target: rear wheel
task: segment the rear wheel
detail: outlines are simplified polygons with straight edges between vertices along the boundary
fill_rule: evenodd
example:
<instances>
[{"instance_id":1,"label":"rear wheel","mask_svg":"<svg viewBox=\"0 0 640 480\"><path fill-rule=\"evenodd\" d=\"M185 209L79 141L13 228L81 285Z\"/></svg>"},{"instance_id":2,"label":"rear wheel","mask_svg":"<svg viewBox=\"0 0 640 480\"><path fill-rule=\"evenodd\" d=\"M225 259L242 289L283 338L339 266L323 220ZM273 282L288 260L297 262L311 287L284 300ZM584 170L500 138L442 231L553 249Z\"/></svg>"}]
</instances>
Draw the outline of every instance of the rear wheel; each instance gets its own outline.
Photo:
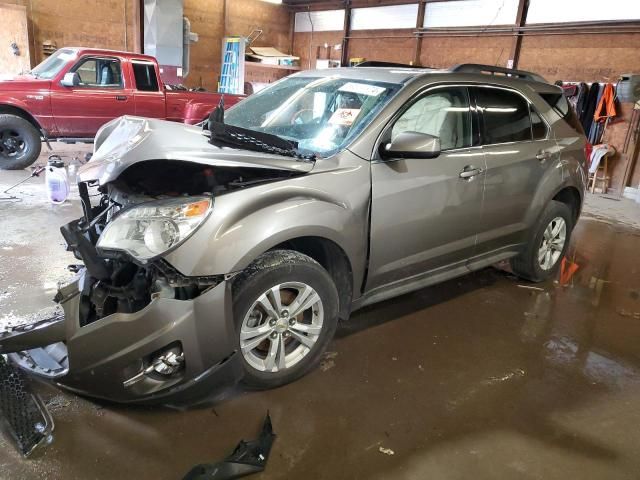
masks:
<instances>
[{"instance_id":1,"label":"rear wheel","mask_svg":"<svg viewBox=\"0 0 640 480\"><path fill-rule=\"evenodd\" d=\"M40 134L36 128L29 122L23 118L16 115L8 114L0 115L0 169L11 170L23 169L35 162L39 155L41 150L41 141Z\"/></svg>"},{"instance_id":2,"label":"rear wheel","mask_svg":"<svg viewBox=\"0 0 640 480\"><path fill-rule=\"evenodd\" d=\"M284 250L275 250L260 256L234 283L234 313L236 328L237 348L242 358L245 374L242 382L253 388L271 388L288 383L304 375L318 363L323 352L333 336L337 324L338 308L338 296L336 288L327 271L310 257L294 251Z\"/></svg>"},{"instance_id":3,"label":"rear wheel","mask_svg":"<svg viewBox=\"0 0 640 480\"><path fill-rule=\"evenodd\" d=\"M511 264L514 273L526 279L536 282L540 282L552 277L557 271L568 247L573 226L573 217L571 209L564 203L552 200L546 208L538 223L531 239L522 254L512 259Z\"/></svg>"}]
</instances>

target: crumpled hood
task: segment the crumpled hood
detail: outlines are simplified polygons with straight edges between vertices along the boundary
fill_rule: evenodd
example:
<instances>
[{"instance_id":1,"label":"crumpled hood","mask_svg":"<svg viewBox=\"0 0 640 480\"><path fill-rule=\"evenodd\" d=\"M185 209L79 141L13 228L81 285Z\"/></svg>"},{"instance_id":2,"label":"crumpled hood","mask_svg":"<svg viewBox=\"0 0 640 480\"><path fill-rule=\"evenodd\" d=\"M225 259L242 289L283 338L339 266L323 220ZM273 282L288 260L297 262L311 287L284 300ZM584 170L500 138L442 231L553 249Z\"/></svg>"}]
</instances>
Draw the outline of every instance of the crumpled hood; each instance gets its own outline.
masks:
<instances>
[{"instance_id":1,"label":"crumpled hood","mask_svg":"<svg viewBox=\"0 0 640 480\"><path fill-rule=\"evenodd\" d=\"M87 181L98 180L101 186L114 180L127 168L139 162L150 160L175 160L199 163L212 166L269 169L305 173L311 171L314 165L312 161L306 161L266 153L235 149L211 145L200 127L161 120L129 116L123 116L109 122L100 129L96 135L93 158L79 169L79 181Z\"/></svg>"}]
</instances>

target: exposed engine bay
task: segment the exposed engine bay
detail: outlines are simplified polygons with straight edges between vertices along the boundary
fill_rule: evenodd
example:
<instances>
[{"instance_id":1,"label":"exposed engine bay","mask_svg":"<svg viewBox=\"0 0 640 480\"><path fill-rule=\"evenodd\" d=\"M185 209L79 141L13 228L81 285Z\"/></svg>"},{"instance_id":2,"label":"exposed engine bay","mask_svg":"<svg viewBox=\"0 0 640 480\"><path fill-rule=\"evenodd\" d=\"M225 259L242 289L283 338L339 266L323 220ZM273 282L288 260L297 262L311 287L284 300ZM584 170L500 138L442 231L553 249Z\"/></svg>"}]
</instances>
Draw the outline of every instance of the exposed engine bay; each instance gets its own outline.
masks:
<instances>
[{"instance_id":1,"label":"exposed engine bay","mask_svg":"<svg viewBox=\"0 0 640 480\"><path fill-rule=\"evenodd\" d=\"M268 169L218 167L190 162L160 160L139 162L126 169L116 180L105 185L98 185L97 181L79 182L79 192L84 213L83 217L62 227L61 231L67 243L67 248L82 262L88 273L88 280L82 286L79 316L81 327L113 313L132 313L141 310L157 297L185 300L193 299L223 280L223 275L188 277L183 275L153 252L162 250L163 245L146 253L146 257L117 249L101 246L99 240L113 221L147 205L174 200L176 204L194 199L200 200L189 204L187 215L204 215L204 209L212 205L215 197L240 189L292 177L298 173ZM144 243L171 242L180 229L170 218L148 227L144 235ZM139 216L133 215L124 228L129 232L140 228L141 221ZM149 240L156 224L160 225L157 236L161 240ZM70 269L78 272L83 265L72 265Z\"/></svg>"}]
</instances>

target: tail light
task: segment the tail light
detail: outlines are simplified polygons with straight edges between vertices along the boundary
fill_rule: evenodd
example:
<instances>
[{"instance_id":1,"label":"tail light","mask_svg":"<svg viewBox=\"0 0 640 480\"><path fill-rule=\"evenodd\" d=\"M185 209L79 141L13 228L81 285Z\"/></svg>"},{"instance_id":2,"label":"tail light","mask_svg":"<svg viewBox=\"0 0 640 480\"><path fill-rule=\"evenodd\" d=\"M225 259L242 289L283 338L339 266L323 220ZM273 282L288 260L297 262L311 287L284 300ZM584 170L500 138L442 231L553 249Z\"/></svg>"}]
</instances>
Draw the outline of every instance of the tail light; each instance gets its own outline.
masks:
<instances>
[{"instance_id":1,"label":"tail light","mask_svg":"<svg viewBox=\"0 0 640 480\"><path fill-rule=\"evenodd\" d=\"M590 167L591 160L591 156L593 149L593 145L589 142L587 141L585 145L584 149L586 160L587 167Z\"/></svg>"}]
</instances>

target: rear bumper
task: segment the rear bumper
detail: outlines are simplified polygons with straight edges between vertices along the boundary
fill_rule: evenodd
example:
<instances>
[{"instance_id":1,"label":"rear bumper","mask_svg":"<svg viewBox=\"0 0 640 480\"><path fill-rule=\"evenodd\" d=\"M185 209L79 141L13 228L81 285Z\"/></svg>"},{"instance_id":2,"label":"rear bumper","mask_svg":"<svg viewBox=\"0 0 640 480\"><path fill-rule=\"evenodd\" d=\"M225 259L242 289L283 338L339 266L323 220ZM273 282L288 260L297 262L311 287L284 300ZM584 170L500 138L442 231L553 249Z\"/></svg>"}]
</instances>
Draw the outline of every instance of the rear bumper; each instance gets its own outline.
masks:
<instances>
[{"instance_id":1,"label":"rear bumper","mask_svg":"<svg viewBox=\"0 0 640 480\"><path fill-rule=\"evenodd\" d=\"M30 373L51 381L62 387L83 395L125 403L186 405L219 395L239 381L242 370L239 356L235 352L234 328L231 306L230 286L226 281L219 284L191 300L156 298L143 309L134 313L115 313L82 327L79 322L80 292L85 279L82 272L72 283L59 291L65 318L55 319L27 330L13 332L0 337L0 353L7 353L11 362ZM155 373L141 374L155 354L178 344L184 353L184 369L171 376L162 376ZM135 377L139 378L134 382L126 382Z\"/></svg>"}]
</instances>

